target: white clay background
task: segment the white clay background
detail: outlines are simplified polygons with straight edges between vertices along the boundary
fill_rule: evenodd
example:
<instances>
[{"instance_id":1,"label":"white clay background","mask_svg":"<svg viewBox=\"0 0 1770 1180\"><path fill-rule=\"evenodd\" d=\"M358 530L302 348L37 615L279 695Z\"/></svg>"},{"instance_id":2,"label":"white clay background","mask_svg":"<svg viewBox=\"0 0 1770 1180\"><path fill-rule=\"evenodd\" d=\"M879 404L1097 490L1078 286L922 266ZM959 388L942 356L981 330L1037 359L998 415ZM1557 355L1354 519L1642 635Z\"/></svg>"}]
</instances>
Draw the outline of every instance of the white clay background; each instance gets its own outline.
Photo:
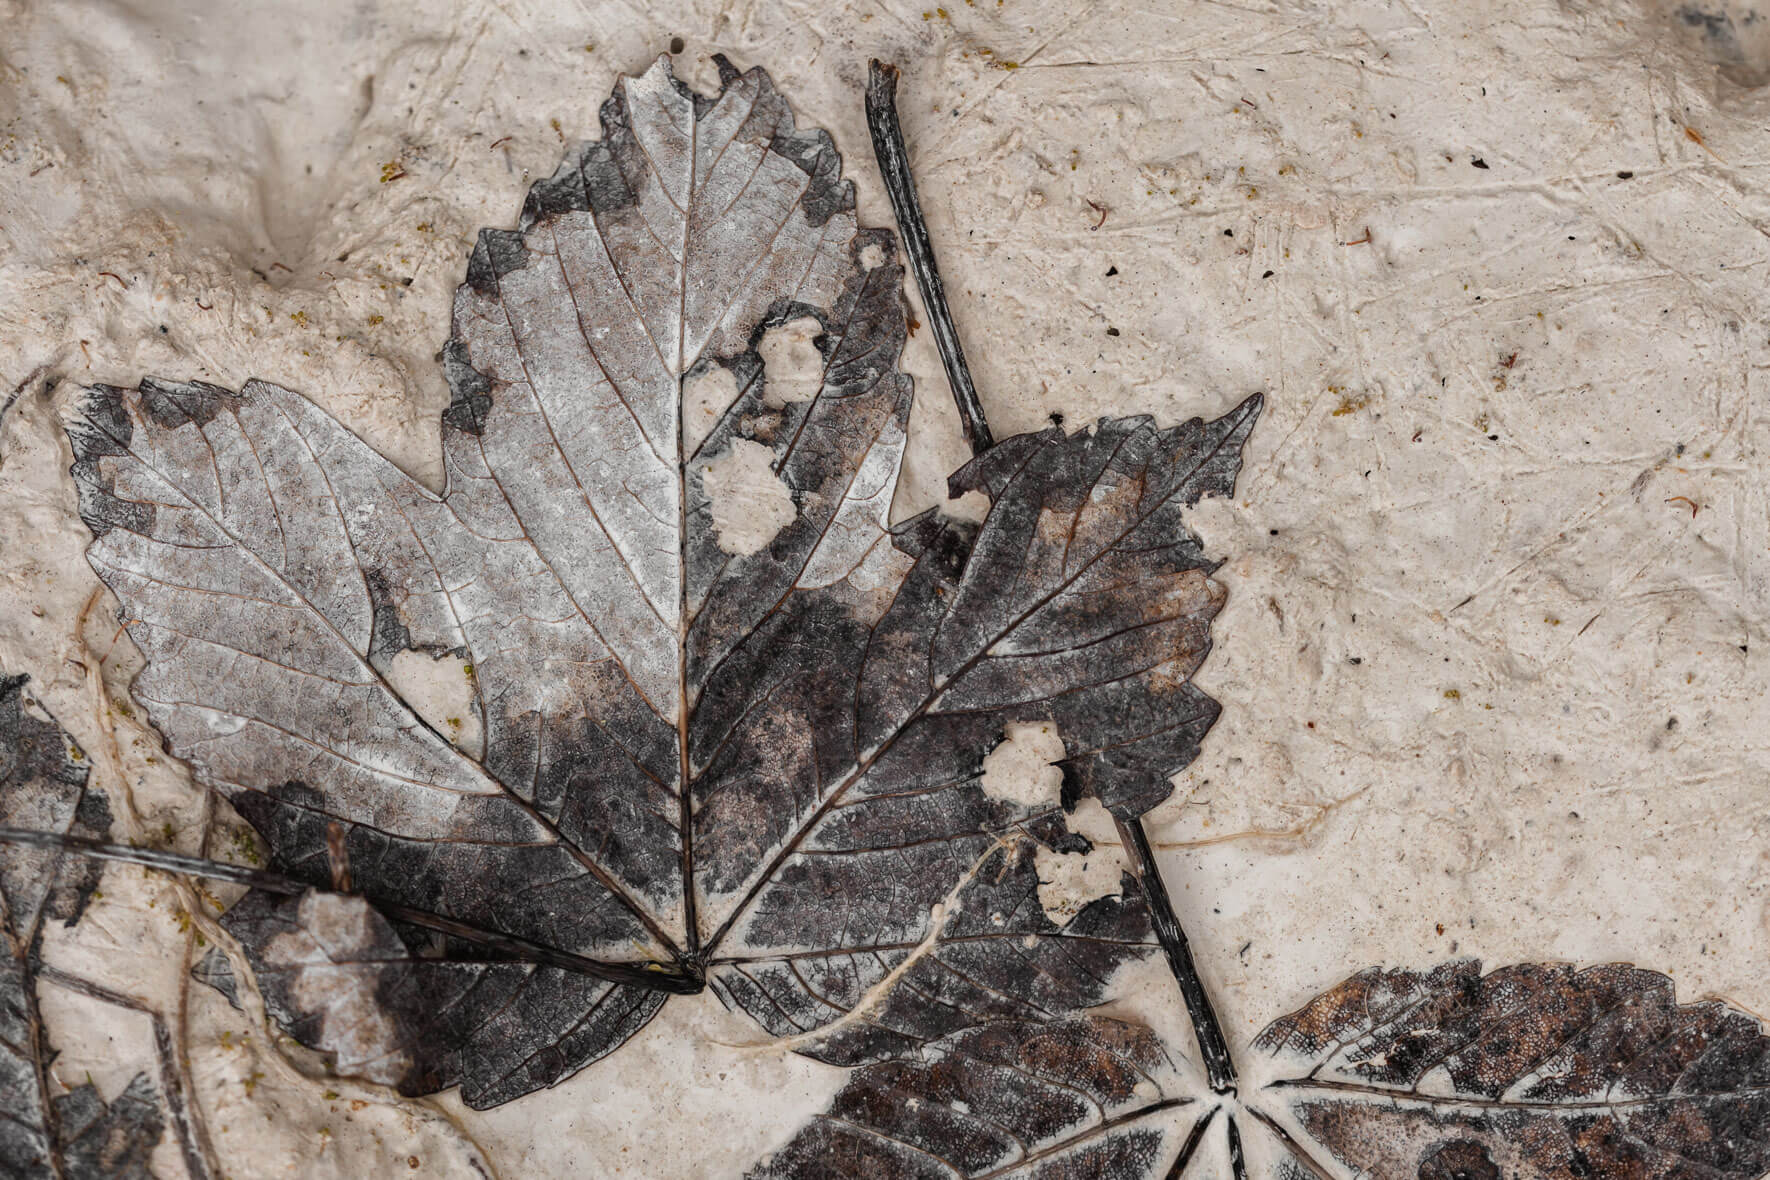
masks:
<instances>
[{"instance_id":1,"label":"white clay background","mask_svg":"<svg viewBox=\"0 0 1770 1180\"><path fill-rule=\"evenodd\" d=\"M0 0L0 483L0 668L24 673L85 750L121 815L117 836L199 849L205 808L126 703L134 657L88 567L56 413L78 383L264 377L306 393L419 476L436 480L449 299L478 226L513 224L528 181L551 172L567 141L590 137L612 81L683 37L678 70L708 90L715 50L770 70L804 122L832 130L870 224L890 220L866 140L860 98L869 55L904 64L903 118L931 229L996 433L1139 411L1168 423L1268 393L1236 497L1193 514L1230 590L1200 682L1225 708L1200 758L1152 820L1170 886L1234 1044L1358 967L1445 959L1627 961L1672 972L1683 1000L1714 995L1768 1013L1770 550L1770 316L1770 86L1770 21L1745 0L1321 3L1098 0L946 0L947 12L894 2L216 3ZM208 1133L227 1176L729 1176L781 1141L839 1085L840 1071L782 1053L710 996L677 1001L625 1048L554 1089L484 1114L325 1078L203 987L179 988L204 903L166 879L112 868L88 920L49 955L158 1007L184 1038ZM150 1058L148 1021L45 989L60 1078L116 1093ZM898 513L931 504L964 449L927 331L905 355L919 396ZM1127 982L1127 1007L1191 1046L1160 965ZM154 1166L182 1175L170 1133Z\"/></svg>"}]
</instances>

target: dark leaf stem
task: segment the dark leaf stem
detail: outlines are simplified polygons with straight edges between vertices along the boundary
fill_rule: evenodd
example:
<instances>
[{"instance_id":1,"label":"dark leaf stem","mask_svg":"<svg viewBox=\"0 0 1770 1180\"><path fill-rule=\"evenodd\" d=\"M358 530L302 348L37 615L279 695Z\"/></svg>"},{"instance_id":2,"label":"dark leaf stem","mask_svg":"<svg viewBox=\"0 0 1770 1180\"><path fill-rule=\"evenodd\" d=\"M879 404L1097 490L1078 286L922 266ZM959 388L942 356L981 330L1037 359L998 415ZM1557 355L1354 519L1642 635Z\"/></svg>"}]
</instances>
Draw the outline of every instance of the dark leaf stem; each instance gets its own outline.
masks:
<instances>
[{"instance_id":1,"label":"dark leaf stem","mask_svg":"<svg viewBox=\"0 0 1770 1180\"><path fill-rule=\"evenodd\" d=\"M994 441L962 351L918 199L895 106L895 93L899 70L875 59L871 62L865 104L875 157L881 172L905 248L961 418L963 432L975 455L990 448Z\"/></svg>"},{"instance_id":2,"label":"dark leaf stem","mask_svg":"<svg viewBox=\"0 0 1770 1180\"><path fill-rule=\"evenodd\" d=\"M1197 1120L1168 1171L1166 1180L1181 1180L1187 1167L1197 1152L1207 1130L1222 1108L1214 1106L1210 1111Z\"/></svg>"},{"instance_id":3,"label":"dark leaf stem","mask_svg":"<svg viewBox=\"0 0 1770 1180\"><path fill-rule=\"evenodd\" d=\"M1235 1118L1232 1114L1227 1121L1227 1136L1232 1180L1247 1180L1248 1174L1242 1140Z\"/></svg>"},{"instance_id":4,"label":"dark leaf stem","mask_svg":"<svg viewBox=\"0 0 1770 1180\"><path fill-rule=\"evenodd\" d=\"M994 441L969 371L946 299L913 181L895 104L898 69L876 60L871 61L865 108L875 155L951 386L967 440L975 456L990 448ZM1212 1090L1228 1094L1236 1089L1236 1074L1222 1029L1198 973L1184 932L1178 921L1140 817L1118 818L1118 826L1143 887L1153 926L1183 995ZM1231 1142L1239 1159L1239 1138L1230 1119Z\"/></svg>"},{"instance_id":5,"label":"dark leaf stem","mask_svg":"<svg viewBox=\"0 0 1770 1180\"><path fill-rule=\"evenodd\" d=\"M608 962L566 952L512 936L490 932L430 912L382 900L370 903L388 918L438 932L503 954L516 961L532 962L644 989L689 995L704 990L704 977L698 973L675 972L632 963ZM111 844L48 832L0 827L0 843L55 849L90 857L237 884L280 895L295 896L314 888L309 883L278 873L169 852Z\"/></svg>"},{"instance_id":6,"label":"dark leaf stem","mask_svg":"<svg viewBox=\"0 0 1770 1180\"><path fill-rule=\"evenodd\" d=\"M1235 1091L1236 1071L1218 1019L1196 967L1186 935L1180 925L1154 858L1154 853L1140 818L1118 818L1119 832L1143 887L1153 926L1180 989L1190 1017L1211 1088L1220 1094Z\"/></svg>"}]
</instances>

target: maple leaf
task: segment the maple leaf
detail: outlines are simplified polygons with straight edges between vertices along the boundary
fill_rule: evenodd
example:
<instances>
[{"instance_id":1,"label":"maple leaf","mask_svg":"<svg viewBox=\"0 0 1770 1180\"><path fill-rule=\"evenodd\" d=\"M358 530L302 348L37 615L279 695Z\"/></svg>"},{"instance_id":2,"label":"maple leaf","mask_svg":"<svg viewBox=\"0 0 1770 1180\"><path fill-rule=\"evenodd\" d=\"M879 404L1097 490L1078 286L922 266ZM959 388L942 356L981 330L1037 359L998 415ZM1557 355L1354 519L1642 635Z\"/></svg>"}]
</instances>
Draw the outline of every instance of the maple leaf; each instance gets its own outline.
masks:
<instances>
[{"instance_id":1,"label":"maple leaf","mask_svg":"<svg viewBox=\"0 0 1770 1180\"><path fill-rule=\"evenodd\" d=\"M1428 972L1371 969L1354 976L1268 1028L1255 1043L1277 1055L1303 1058L1309 1071L1271 1086L1309 1135L1336 1158L1367 1175L1418 1175L1424 1180L1599 1176L1756 1178L1770 1171L1770 1043L1758 1019L1714 1001L1678 1005L1669 976L1621 964L1578 970L1566 965L1525 964L1482 973L1478 963L1464 959Z\"/></svg>"},{"instance_id":2,"label":"maple leaf","mask_svg":"<svg viewBox=\"0 0 1770 1180\"><path fill-rule=\"evenodd\" d=\"M1189 1075L1148 1028L1091 1016L1033 1026L999 1023L970 1029L924 1048L915 1058L857 1069L830 1106L750 1173L756 1178L1072 1176L1116 1180L1207 1175L1224 1161L1200 1149L1207 1129L1223 1125L1231 1174L1287 1180L1335 1180L1342 1175L1429 1180L1570 1180L1579 1176L1750 1180L1770 1172L1770 1042L1758 1020L1718 1002L1677 1005L1670 977L1630 966L1517 965L1482 974L1479 963L1463 959L1426 972L1371 968L1345 981L1267 1027L1254 1044L1272 1056L1261 1072L1278 1075L1221 1106L1200 1077Z\"/></svg>"},{"instance_id":3,"label":"maple leaf","mask_svg":"<svg viewBox=\"0 0 1770 1180\"><path fill-rule=\"evenodd\" d=\"M970 1029L927 1047L916 1059L885 1062L857 1070L825 1111L748 1174L755 1180L835 1180L842 1177L987 1176L1008 1174L1115 1178L1178 1173L1192 1159L1217 1110L1186 1090L1188 1085L1158 1037L1144 1026L1095 1015L1037 1024L1003 1021Z\"/></svg>"},{"instance_id":4,"label":"maple leaf","mask_svg":"<svg viewBox=\"0 0 1770 1180\"><path fill-rule=\"evenodd\" d=\"M0 1172L20 1180L96 1180L100 1177L147 1177L147 1158L162 1136L165 1120L157 1092L146 1074L139 1074L108 1104L90 1082L60 1093L48 1070L54 1056L38 1003L43 927L52 920L72 925L80 919L97 884L101 867L97 861L74 859L65 864L62 851L8 843L0 846L0 1110ZM87 789L89 770L72 741L25 690L26 677L0 674L0 824L63 836L102 836L112 821L103 794ZM63 986L81 987L79 979L59 977Z\"/></svg>"},{"instance_id":5,"label":"maple leaf","mask_svg":"<svg viewBox=\"0 0 1770 1180\"><path fill-rule=\"evenodd\" d=\"M257 829L281 884L227 916L286 1026L348 1066L414 1094L458 1084L470 1105L491 1105L553 1083L630 1038L671 994L708 987L801 1051L843 1065L878 1061L993 1019L1049 1019L1102 1001L1116 967L1153 949L1145 865L1074 914L1046 912L1039 864L1093 850L1065 819L1083 794L1132 819L1166 797L1218 710L1191 682L1224 595L1181 514L1203 496L1230 494L1259 397L1217 420L1162 428L1139 416L1003 439L951 477L951 493L981 492L991 504L981 525L934 510L889 524L912 387L896 366L907 328L894 238L856 224L852 188L826 133L799 129L765 73L722 64L719 95L695 95L661 58L643 77L622 79L602 111L602 134L530 191L518 229L481 232L442 358L453 396L442 422L446 491L430 493L297 393L255 380L236 392L194 381L91 388L68 422L90 557L147 664L132 688L170 748ZM1029 723L1055 735L1061 792L995 788L981 769L991 747Z\"/></svg>"}]
</instances>

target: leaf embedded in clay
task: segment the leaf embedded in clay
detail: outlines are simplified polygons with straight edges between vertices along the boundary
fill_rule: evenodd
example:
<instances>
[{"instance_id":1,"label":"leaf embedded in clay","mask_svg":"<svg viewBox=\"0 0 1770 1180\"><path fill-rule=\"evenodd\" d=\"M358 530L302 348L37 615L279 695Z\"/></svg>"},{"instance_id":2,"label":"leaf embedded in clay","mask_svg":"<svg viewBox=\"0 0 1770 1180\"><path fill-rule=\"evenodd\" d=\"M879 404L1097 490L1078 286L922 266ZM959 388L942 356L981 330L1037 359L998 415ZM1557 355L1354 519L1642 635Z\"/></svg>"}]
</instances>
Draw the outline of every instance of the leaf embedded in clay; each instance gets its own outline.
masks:
<instances>
[{"instance_id":1,"label":"leaf embedded in clay","mask_svg":"<svg viewBox=\"0 0 1770 1180\"><path fill-rule=\"evenodd\" d=\"M1189 680L1208 649L1208 622L1223 598L1196 543L1178 522L1183 506L1230 488L1257 402L1215 421L1160 430L1146 419L1110 420L1075 436L1056 430L1006 440L954 477L954 492L981 488L994 502L981 528L931 511L898 527L894 542L912 564L882 608L850 581L795 597L751 635L711 678L690 731L700 912L717 920L711 982L777 1034L801 1031L835 1018L909 947L938 944L921 962L948 1021L988 1019L994 995L1035 996L1050 978L1044 956L1060 958L1076 984L1069 1001L1047 1013L1099 1002L1112 968L1148 947L1147 918L1134 891L1114 941L1075 936L1097 918L1085 909L1070 927L1049 922L1038 903L1031 855L1017 861L1026 890L1010 921L948 938L936 915L995 842L1008 839L1031 851L1039 822L1062 823L1065 792L1087 792L1134 816L1170 792L1167 774L1189 762L1217 709ZM1063 791L1026 803L985 788L982 762L1012 725L1043 720L1063 743ZM870 1021L872 1036L845 1035L811 1052L845 1065L903 1050L907 1031Z\"/></svg>"},{"instance_id":2,"label":"leaf embedded in clay","mask_svg":"<svg viewBox=\"0 0 1770 1180\"><path fill-rule=\"evenodd\" d=\"M583 1057L585 1039L630 1036L652 1017L667 995L528 962L487 963L452 955L412 953L389 922L361 897L314 891L293 898L254 892L224 915L224 925L244 946L268 1010L298 1040L329 1055L338 1072L386 1084L412 1095L458 1084L466 1101L489 1106L551 1084Z\"/></svg>"},{"instance_id":3,"label":"leaf embedded in clay","mask_svg":"<svg viewBox=\"0 0 1770 1180\"><path fill-rule=\"evenodd\" d=\"M89 767L77 745L27 691L28 676L9 676L0 670L0 827L101 838L111 826L111 812L102 792L88 790ZM0 894L5 900L10 928L28 944L44 921L55 919L70 924L78 920L98 882L101 866L48 849L6 844L0 847Z\"/></svg>"},{"instance_id":4,"label":"leaf embedded in clay","mask_svg":"<svg viewBox=\"0 0 1770 1180\"><path fill-rule=\"evenodd\" d=\"M8 843L0 849L0 1065L0 1174L25 1180L96 1180L100 1177L147 1177L147 1158L161 1137L165 1122L156 1091L145 1075L140 1075L110 1104L88 1083L60 1095L48 1069L54 1055L38 1004L39 955L43 928L48 921L76 922L98 885L99 862L65 856L60 850ZM0 827L83 837L103 837L112 820L104 796L88 788L89 770L75 743L25 690L27 677L0 674Z\"/></svg>"},{"instance_id":5,"label":"leaf embedded in clay","mask_svg":"<svg viewBox=\"0 0 1770 1180\"><path fill-rule=\"evenodd\" d=\"M1524 964L1483 973L1474 961L1458 961L1429 972L1371 969L1352 977L1266 1029L1256 1043L1286 1062L1301 1058L1308 1072L1268 1087L1265 1095L1284 1104L1307 1143L1361 1175L1442 1180L1560 1180L1573 1177L1758 1178L1770 1171L1770 1041L1757 1019L1717 1001L1678 1005L1668 976L1622 964L1578 970L1566 965Z\"/></svg>"},{"instance_id":6,"label":"leaf embedded in clay","mask_svg":"<svg viewBox=\"0 0 1770 1180\"><path fill-rule=\"evenodd\" d=\"M1102 1017L1081 1017L1046 1023L1003 1021L973 1028L927 1046L919 1056L859 1068L825 1110L748 1174L755 1180L817 1180L864 1176L878 1180L997 1176L1122 1178L1155 1176L1184 1167L1215 1108L1188 1096L1158 1038L1148 1028Z\"/></svg>"},{"instance_id":7,"label":"leaf embedded in clay","mask_svg":"<svg viewBox=\"0 0 1770 1180\"><path fill-rule=\"evenodd\" d=\"M981 849L947 897L931 906L924 924L918 898L906 906L902 895L920 893L911 873L879 881L864 895L841 893L864 878L817 877L816 859L805 880L833 897L827 914L795 913L818 943L807 950L722 951L710 964L711 983L719 995L807 1054L838 1065L880 1060L980 1022L1003 1019L1042 1020L1090 1006L1103 1000L1115 969L1153 949L1142 891L1134 876L1121 872L1114 890L1055 920L1041 903L1040 853L1064 847L1079 856L1088 842L1064 830L1060 819L1050 814L1018 831L945 841L938 854L957 858ZM789 889L800 885L800 876L790 870L781 876ZM927 875L951 881L951 871Z\"/></svg>"},{"instance_id":8,"label":"leaf embedded in clay","mask_svg":"<svg viewBox=\"0 0 1770 1180\"><path fill-rule=\"evenodd\" d=\"M166 1120L158 1094L146 1074L137 1074L117 1097L107 1104L95 1086L88 1082L55 1099L61 1143L60 1180L151 1180L150 1158L163 1133Z\"/></svg>"},{"instance_id":9,"label":"leaf embedded in clay","mask_svg":"<svg viewBox=\"0 0 1770 1180\"><path fill-rule=\"evenodd\" d=\"M447 508L302 397L257 381L235 394L205 386L144 382L140 390L95 389L72 427L84 515L96 535L88 560L124 602L131 635L149 661L132 688L168 741L260 831L278 868L320 884L328 882L327 834L340 824L358 887L376 898L602 959L664 957L643 903L619 885L606 863L563 837L558 825L442 736L448 718L421 718L388 682L394 656L416 650L467 689L464 709L477 708L469 664L447 654L471 648L461 641L430 650L408 633L427 619L454 619L448 588L503 565L513 579L512 609L526 617L518 542L500 545L462 526ZM624 1027L610 1025L606 1041L578 1042L593 1058L624 1039ZM452 543L458 566L431 559L443 542Z\"/></svg>"},{"instance_id":10,"label":"leaf embedded in clay","mask_svg":"<svg viewBox=\"0 0 1770 1180\"><path fill-rule=\"evenodd\" d=\"M933 512L889 526L912 389L896 364L907 332L901 270L890 233L860 228L829 136L799 128L765 73L722 66L719 95L695 95L660 62L619 84L602 111L602 133L531 190L517 229L481 233L441 359L453 394L442 424L447 490L431 494L299 395L260 381L239 390L160 381L91 390L69 427L93 566L113 590L147 665L133 689L169 743L261 833L277 871L325 888L338 855L385 927L362 915L386 963L350 957L355 985L384 997L407 986L465 996L439 1026L395 1004L390 1044L441 1038L388 1075L409 1091L462 1083L468 1102L487 1105L555 1081L621 1043L657 1008L656 992L710 985L775 1033L830 1061L868 1062L989 1019L1057 1016L1103 999L1115 968L1153 945L1138 883L1093 863L1087 892L1054 917L1040 901L1052 856L1109 855L1067 829L1063 812L1085 793L1130 816L1164 798L1217 711L1191 683L1223 594L1180 514L1202 496L1228 494L1259 405L1164 430L1142 417L1008 439L953 477L994 504L981 527ZM1061 744L1057 790L985 791L981 762L1015 725L1046 726ZM318 919L262 898L235 923L256 966L274 973L272 942ZM583 969L552 967L492 945L556 950Z\"/></svg>"},{"instance_id":11,"label":"leaf embedded in clay","mask_svg":"<svg viewBox=\"0 0 1770 1180\"><path fill-rule=\"evenodd\" d=\"M813 1180L824 1177L1088 1177L1092 1180L1173 1180L1210 1175L1230 1156L1230 1173L1243 1180L1596 1180L1754 1180L1770 1172L1770 1041L1758 1020L1715 1000L1678 1006L1669 976L1628 966L1517 965L1483 974L1478 963L1460 960L1426 972L1370 968L1267 1027L1253 1042L1271 1058L1258 1072L1277 1079L1247 1084L1231 1098L1216 1095L1149 1029L1098 1016L986 1023L923 1046L919 1052L858 1069L830 1105L749 1174L771 1180ZM1127 1065L1142 1073L1132 1090L1102 1079L1136 1076ZM1227 1137L1207 1151L1200 1144L1214 1126Z\"/></svg>"}]
</instances>

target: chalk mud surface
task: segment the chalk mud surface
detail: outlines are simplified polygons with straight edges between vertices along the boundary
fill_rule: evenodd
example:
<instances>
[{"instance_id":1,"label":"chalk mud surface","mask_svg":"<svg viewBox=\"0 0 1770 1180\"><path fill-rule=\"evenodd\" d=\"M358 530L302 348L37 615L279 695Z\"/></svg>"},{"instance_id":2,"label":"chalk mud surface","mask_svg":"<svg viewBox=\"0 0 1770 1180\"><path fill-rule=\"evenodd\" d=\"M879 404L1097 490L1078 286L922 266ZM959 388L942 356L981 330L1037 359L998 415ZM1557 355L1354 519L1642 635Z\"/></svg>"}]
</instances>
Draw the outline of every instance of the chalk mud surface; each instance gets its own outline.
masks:
<instances>
[{"instance_id":1,"label":"chalk mud surface","mask_svg":"<svg viewBox=\"0 0 1770 1180\"><path fill-rule=\"evenodd\" d=\"M768 69L804 122L829 128L857 185L862 223L889 225L860 107L869 55L904 66L902 115L928 218L985 407L997 436L1109 414L1219 415L1256 390L1268 397L1234 501L1207 501L1192 516L1229 594L1198 684L1224 705L1220 721L1149 826L1180 915L1235 1048L1316 993L1368 964L1630 961L1672 974L1682 1001L1722 995L1749 1012L1770 1012L1763 789L1770 776L1770 322L1770 22L1742 2L1220 4L979 0L926 9L898 4L332 4L32 3L0 1L0 668L20 673L85 751L118 819L113 838L244 859L252 842L164 753L127 694L139 661L90 569L57 414L78 385L160 376L237 386L255 376L304 392L421 480L440 480L438 417L449 398L436 357L476 229L513 225L526 187L588 136L617 74L638 72L678 37L677 73L714 91L713 52ZM239 1009L187 976L213 943L216 891L112 866L85 921L48 939L47 961L147 1001L177 1036L214 1158L227 1176L730 1176L785 1142L844 1074L783 1050L710 995L674 1000L632 1043L555 1088L484 1113L337 1078L267 1026L249 987ZM116 1096L154 1057L148 1018L44 985L56 1079ZM895 516L933 505L966 452L928 332L904 356L918 394ZM1173 984L1156 961L1124 984L1119 1010L1192 1048ZM1047 908L1091 896L1098 873L1059 866ZM156 1176L187 1174L170 1132L152 1159Z\"/></svg>"}]
</instances>

